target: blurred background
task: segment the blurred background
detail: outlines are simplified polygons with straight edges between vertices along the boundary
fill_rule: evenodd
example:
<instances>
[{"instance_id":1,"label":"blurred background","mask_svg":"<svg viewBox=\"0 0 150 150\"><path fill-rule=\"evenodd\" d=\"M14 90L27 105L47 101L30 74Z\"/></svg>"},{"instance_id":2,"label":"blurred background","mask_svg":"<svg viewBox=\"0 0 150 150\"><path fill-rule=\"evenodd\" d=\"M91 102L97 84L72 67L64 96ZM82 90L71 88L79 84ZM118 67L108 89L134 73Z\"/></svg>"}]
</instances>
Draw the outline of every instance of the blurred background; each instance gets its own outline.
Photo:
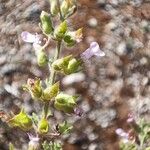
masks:
<instances>
[{"instance_id":1,"label":"blurred background","mask_svg":"<svg viewBox=\"0 0 150 150\"><path fill-rule=\"evenodd\" d=\"M52 122L63 121L66 117L70 123L72 123L74 128L70 135L64 137L64 150L119 150L118 143L118 139L114 132L116 128L121 127L125 129L129 127L126 124L127 113L132 112L137 117L143 117L150 122L150 0L80 0L78 3L78 11L68 21L71 29L84 28L84 40L70 50L64 47L62 55L71 54L78 55L88 47L91 41L97 41L100 45L101 49L107 54L102 58L92 58L91 64L84 64L84 71L78 73L73 76L59 76L59 79L62 79L61 86L62 90L69 94L78 94L80 97L78 102L84 113L83 117L69 116L62 113L54 111L55 118ZM20 35L22 31L28 31L32 33L37 33L42 34L38 26L39 21L39 16L42 10L49 11L49 3L45 0L0 0L0 110L10 113L10 112L17 113L22 106L30 115L33 111L39 113L41 105L31 99L30 95L22 90L22 85L25 84L28 78L39 77L44 80L49 73L47 69L38 67L34 51L31 44L24 43L21 39ZM27 134L16 129L10 129L5 123L0 120L0 150L8 150L8 143L12 142L18 150L26 150L26 145L28 141ZM52 55L55 45L52 41L46 52Z\"/></svg>"}]
</instances>

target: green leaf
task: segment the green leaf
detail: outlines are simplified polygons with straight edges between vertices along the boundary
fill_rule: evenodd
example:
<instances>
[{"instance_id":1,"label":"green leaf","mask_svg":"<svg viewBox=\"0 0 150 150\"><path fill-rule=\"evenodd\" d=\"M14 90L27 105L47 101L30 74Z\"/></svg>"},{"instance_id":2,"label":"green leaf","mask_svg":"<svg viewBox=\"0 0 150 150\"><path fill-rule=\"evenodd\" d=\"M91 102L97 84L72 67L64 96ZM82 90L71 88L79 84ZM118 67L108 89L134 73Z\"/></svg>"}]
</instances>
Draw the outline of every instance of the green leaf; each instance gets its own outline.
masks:
<instances>
[{"instance_id":1,"label":"green leaf","mask_svg":"<svg viewBox=\"0 0 150 150\"><path fill-rule=\"evenodd\" d=\"M58 129L59 127L59 132L62 134L68 134L72 129L73 128L71 124L70 126L69 122L68 124L67 121L62 122L64 123L59 124Z\"/></svg>"}]
</instances>

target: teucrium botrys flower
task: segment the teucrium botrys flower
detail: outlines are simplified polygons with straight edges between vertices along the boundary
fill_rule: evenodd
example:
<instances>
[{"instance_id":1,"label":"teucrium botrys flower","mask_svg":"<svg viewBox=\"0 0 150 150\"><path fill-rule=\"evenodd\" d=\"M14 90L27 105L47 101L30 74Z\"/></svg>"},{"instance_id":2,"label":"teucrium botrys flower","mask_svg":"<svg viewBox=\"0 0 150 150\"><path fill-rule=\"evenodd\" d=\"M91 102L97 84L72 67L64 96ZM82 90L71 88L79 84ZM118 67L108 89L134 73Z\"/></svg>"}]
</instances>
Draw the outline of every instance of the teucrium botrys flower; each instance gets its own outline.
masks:
<instances>
[{"instance_id":1,"label":"teucrium botrys flower","mask_svg":"<svg viewBox=\"0 0 150 150\"><path fill-rule=\"evenodd\" d=\"M85 61L89 61L87 60L94 56L101 57L105 56L105 54L100 48L98 43L97 42L93 42L89 45L91 46L81 54L81 58Z\"/></svg>"},{"instance_id":2,"label":"teucrium botrys flower","mask_svg":"<svg viewBox=\"0 0 150 150\"><path fill-rule=\"evenodd\" d=\"M21 37L23 41L30 43L35 43L40 44L41 43L40 38L38 34L32 34L26 31L25 31L21 33Z\"/></svg>"},{"instance_id":3,"label":"teucrium botrys flower","mask_svg":"<svg viewBox=\"0 0 150 150\"><path fill-rule=\"evenodd\" d=\"M37 61L39 66L41 67L45 66L48 62L48 57L44 51L43 47L40 45L41 43L39 35L37 34L34 35L26 31L25 31L23 32L22 32L21 36L23 41L30 43L32 43L35 50L35 53L37 57ZM44 24L43 26L45 26Z\"/></svg>"}]
</instances>

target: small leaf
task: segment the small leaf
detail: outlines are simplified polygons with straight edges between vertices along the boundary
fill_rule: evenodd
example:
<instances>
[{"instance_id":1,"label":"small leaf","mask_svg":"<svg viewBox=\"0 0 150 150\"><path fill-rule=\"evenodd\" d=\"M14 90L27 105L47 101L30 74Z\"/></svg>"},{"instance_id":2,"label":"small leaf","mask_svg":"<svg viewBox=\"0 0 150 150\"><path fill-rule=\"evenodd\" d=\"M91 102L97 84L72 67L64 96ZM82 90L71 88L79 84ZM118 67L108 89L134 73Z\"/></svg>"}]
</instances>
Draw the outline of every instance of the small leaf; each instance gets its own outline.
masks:
<instances>
[{"instance_id":1,"label":"small leaf","mask_svg":"<svg viewBox=\"0 0 150 150\"><path fill-rule=\"evenodd\" d=\"M73 127L65 121L63 123L59 124L58 128L60 133L63 134L68 134L71 130Z\"/></svg>"}]
</instances>

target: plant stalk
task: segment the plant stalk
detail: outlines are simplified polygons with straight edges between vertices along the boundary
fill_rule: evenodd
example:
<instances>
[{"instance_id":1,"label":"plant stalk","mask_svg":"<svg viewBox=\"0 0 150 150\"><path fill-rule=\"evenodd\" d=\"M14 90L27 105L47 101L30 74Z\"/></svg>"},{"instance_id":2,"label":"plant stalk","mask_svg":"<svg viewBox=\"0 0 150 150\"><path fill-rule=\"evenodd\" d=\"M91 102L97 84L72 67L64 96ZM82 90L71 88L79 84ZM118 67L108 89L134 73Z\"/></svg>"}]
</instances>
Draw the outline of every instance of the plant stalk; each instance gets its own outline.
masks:
<instances>
[{"instance_id":1,"label":"plant stalk","mask_svg":"<svg viewBox=\"0 0 150 150\"><path fill-rule=\"evenodd\" d=\"M56 75L56 71L52 68L51 68L50 72L51 71L49 80L49 84L50 86L54 84L55 79ZM59 41L58 40L55 53L54 60L52 61L56 61L59 57L59 56L61 49L61 43L63 42ZM44 118L47 118L48 113L49 109L49 102L45 102L44 107Z\"/></svg>"}]
</instances>

